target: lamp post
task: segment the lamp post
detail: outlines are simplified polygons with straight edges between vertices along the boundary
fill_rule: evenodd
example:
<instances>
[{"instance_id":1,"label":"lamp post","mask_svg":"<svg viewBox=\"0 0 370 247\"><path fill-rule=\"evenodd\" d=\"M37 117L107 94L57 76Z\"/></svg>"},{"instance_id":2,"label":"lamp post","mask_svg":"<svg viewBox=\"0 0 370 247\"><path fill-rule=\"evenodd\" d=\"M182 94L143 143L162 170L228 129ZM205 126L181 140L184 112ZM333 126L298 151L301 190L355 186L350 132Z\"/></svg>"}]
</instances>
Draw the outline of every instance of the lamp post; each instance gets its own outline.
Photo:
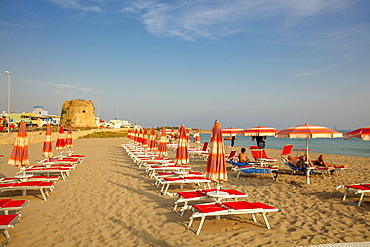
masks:
<instances>
[{"instance_id":1,"label":"lamp post","mask_svg":"<svg viewBox=\"0 0 370 247\"><path fill-rule=\"evenodd\" d=\"M98 105L98 115L97 113L98 117L98 127L100 130L100 99L97 99Z\"/></svg>"},{"instance_id":2,"label":"lamp post","mask_svg":"<svg viewBox=\"0 0 370 247\"><path fill-rule=\"evenodd\" d=\"M8 109L7 108L8 116L8 136L10 133L10 107L11 109L10 102L11 102L10 99L10 71L5 71L6 74L8 74L8 107L7 105Z\"/></svg>"},{"instance_id":3,"label":"lamp post","mask_svg":"<svg viewBox=\"0 0 370 247\"><path fill-rule=\"evenodd\" d=\"M117 119L116 117L117 121L119 118L119 114L118 105L116 105L117 111L116 115L117 113Z\"/></svg>"},{"instance_id":4,"label":"lamp post","mask_svg":"<svg viewBox=\"0 0 370 247\"><path fill-rule=\"evenodd\" d=\"M60 94L59 89L61 88L57 87L56 86L57 92L56 91L58 103L57 106L57 117L60 113ZM58 121L58 125L57 125L59 128L60 122L61 116L60 116Z\"/></svg>"}]
</instances>

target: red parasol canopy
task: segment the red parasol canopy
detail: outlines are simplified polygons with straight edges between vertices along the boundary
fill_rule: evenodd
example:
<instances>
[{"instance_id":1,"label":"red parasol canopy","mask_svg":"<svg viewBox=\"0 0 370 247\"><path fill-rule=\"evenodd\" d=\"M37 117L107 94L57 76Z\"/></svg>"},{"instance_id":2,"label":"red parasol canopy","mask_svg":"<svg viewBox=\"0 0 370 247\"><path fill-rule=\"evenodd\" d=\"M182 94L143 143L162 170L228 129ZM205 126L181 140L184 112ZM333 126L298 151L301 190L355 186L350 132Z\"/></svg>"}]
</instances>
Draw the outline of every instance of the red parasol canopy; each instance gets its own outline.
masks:
<instances>
[{"instance_id":1,"label":"red parasol canopy","mask_svg":"<svg viewBox=\"0 0 370 247\"><path fill-rule=\"evenodd\" d=\"M148 146L150 151L154 151L156 147L156 136L154 127L151 128L151 133L149 138L149 142Z\"/></svg>"},{"instance_id":2,"label":"red parasol canopy","mask_svg":"<svg viewBox=\"0 0 370 247\"><path fill-rule=\"evenodd\" d=\"M148 142L147 129L145 128L143 132L142 142L142 146L145 148L148 148Z\"/></svg>"},{"instance_id":3,"label":"red parasol canopy","mask_svg":"<svg viewBox=\"0 0 370 247\"><path fill-rule=\"evenodd\" d=\"M71 149L73 147L72 138L72 129L69 128L67 133L67 137L65 143L66 148Z\"/></svg>"},{"instance_id":4,"label":"red parasol canopy","mask_svg":"<svg viewBox=\"0 0 370 247\"><path fill-rule=\"evenodd\" d=\"M186 126L182 125L179 130L178 143L178 145L176 155L175 164L183 165L187 165L189 163L189 159L187 145L186 132L185 127Z\"/></svg>"},{"instance_id":5,"label":"red parasol canopy","mask_svg":"<svg viewBox=\"0 0 370 247\"><path fill-rule=\"evenodd\" d=\"M29 163L28 148L28 139L26 130L26 126L25 122L21 122L20 125L19 129L15 142L14 146L9 159L8 164L13 165L20 168L23 167L27 167L31 164Z\"/></svg>"},{"instance_id":6,"label":"red parasol canopy","mask_svg":"<svg viewBox=\"0 0 370 247\"><path fill-rule=\"evenodd\" d=\"M352 131L348 133L344 134L344 139L347 140L352 138L355 137L359 138L365 141L370 141L370 126L366 126L368 127L363 127Z\"/></svg>"},{"instance_id":7,"label":"red parasol canopy","mask_svg":"<svg viewBox=\"0 0 370 247\"><path fill-rule=\"evenodd\" d=\"M259 126L244 130L243 132L244 136L275 136L276 133L280 131L279 130L275 128L270 127L266 127L261 125L262 126Z\"/></svg>"},{"instance_id":8,"label":"red parasol canopy","mask_svg":"<svg viewBox=\"0 0 370 247\"><path fill-rule=\"evenodd\" d=\"M210 144L210 149L208 157L206 171L205 176L213 181L218 183L223 182L228 182L227 175L226 164L224 146L222 135L221 126L217 120L214 125L211 139Z\"/></svg>"},{"instance_id":9,"label":"red parasol canopy","mask_svg":"<svg viewBox=\"0 0 370 247\"><path fill-rule=\"evenodd\" d=\"M48 158L53 156L52 149L52 136L51 125L49 124L48 123L45 135L44 143L43 147L42 154L44 157Z\"/></svg>"},{"instance_id":10,"label":"red parasol canopy","mask_svg":"<svg viewBox=\"0 0 370 247\"><path fill-rule=\"evenodd\" d=\"M231 127L230 128L222 129L222 135L225 136L230 135L228 136L242 135L244 130L245 129Z\"/></svg>"},{"instance_id":11,"label":"red parasol canopy","mask_svg":"<svg viewBox=\"0 0 370 247\"><path fill-rule=\"evenodd\" d=\"M164 127L162 127L162 129L159 143L158 148L158 152L159 156L163 157L167 156L167 145L166 128Z\"/></svg>"},{"instance_id":12,"label":"red parasol canopy","mask_svg":"<svg viewBox=\"0 0 370 247\"><path fill-rule=\"evenodd\" d=\"M194 136L194 140L195 144L200 144L200 138L199 127L198 129L197 127L196 132Z\"/></svg>"},{"instance_id":13,"label":"red parasol canopy","mask_svg":"<svg viewBox=\"0 0 370 247\"><path fill-rule=\"evenodd\" d=\"M61 153L61 155L66 148L65 141L64 128L61 126L60 125L59 132L56 144L56 150L60 151Z\"/></svg>"}]
</instances>

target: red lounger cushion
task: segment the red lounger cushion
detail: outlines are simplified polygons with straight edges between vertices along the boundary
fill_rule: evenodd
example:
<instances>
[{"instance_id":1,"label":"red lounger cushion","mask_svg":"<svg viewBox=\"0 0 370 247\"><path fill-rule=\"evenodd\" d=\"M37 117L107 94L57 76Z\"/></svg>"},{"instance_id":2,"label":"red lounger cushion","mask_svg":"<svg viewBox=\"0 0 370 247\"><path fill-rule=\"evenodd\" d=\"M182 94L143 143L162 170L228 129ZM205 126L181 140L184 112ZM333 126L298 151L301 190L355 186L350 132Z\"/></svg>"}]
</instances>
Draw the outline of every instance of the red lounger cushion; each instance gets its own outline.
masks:
<instances>
[{"instance_id":1,"label":"red lounger cushion","mask_svg":"<svg viewBox=\"0 0 370 247\"><path fill-rule=\"evenodd\" d=\"M17 214L14 214L10 215L0 215L0 225L8 225L19 215Z\"/></svg>"},{"instance_id":2,"label":"red lounger cushion","mask_svg":"<svg viewBox=\"0 0 370 247\"><path fill-rule=\"evenodd\" d=\"M202 213L209 213L214 212L223 211L226 209L224 208L223 208L216 204L207 204L203 205L193 205L193 207L200 211Z\"/></svg>"}]
</instances>

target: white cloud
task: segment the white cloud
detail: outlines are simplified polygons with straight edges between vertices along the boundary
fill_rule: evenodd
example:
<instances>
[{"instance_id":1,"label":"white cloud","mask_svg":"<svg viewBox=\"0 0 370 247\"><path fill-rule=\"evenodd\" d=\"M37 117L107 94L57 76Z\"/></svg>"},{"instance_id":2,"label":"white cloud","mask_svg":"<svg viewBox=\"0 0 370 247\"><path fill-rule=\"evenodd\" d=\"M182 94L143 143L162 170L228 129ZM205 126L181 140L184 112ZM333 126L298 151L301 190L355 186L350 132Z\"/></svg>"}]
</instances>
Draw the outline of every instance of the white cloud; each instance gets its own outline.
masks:
<instances>
[{"instance_id":1,"label":"white cloud","mask_svg":"<svg viewBox=\"0 0 370 247\"><path fill-rule=\"evenodd\" d=\"M61 8L79 10L79 11L88 12L102 12L102 10L100 6L96 6L96 1L76 0L48 0L51 2L61 7Z\"/></svg>"}]
</instances>

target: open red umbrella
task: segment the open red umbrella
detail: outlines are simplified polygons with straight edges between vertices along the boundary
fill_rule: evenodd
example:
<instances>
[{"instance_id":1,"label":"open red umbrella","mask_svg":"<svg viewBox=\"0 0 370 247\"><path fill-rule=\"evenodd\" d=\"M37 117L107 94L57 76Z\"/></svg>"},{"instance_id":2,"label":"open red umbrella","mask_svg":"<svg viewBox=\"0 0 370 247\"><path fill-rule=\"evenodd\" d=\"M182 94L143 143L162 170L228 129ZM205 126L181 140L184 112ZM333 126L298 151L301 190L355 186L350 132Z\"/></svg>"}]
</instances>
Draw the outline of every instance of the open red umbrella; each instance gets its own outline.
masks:
<instances>
[{"instance_id":1,"label":"open red umbrella","mask_svg":"<svg viewBox=\"0 0 370 247\"><path fill-rule=\"evenodd\" d=\"M45 158L49 158L53 156L52 149L52 135L51 126L52 125L48 124L46 130L44 142L43 147L42 154Z\"/></svg>"},{"instance_id":2,"label":"open red umbrella","mask_svg":"<svg viewBox=\"0 0 370 247\"><path fill-rule=\"evenodd\" d=\"M244 130L245 129L231 127L230 128L222 129L222 135L225 136L229 136L242 135Z\"/></svg>"},{"instance_id":3,"label":"open red umbrella","mask_svg":"<svg viewBox=\"0 0 370 247\"><path fill-rule=\"evenodd\" d=\"M14 146L9 159L8 164L13 165L23 170L23 175L25 175L25 167L27 167L31 164L29 163L28 146L28 139L25 122L21 122L20 124L18 133L15 142Z\"/></svg>"},{"instance_id":4,"label":"open red umbrella","mask_svg":"<svg viewBox=\"0 0 370 247\"><path fill-rule=\"evenodd\" d=\"M275 138L305 138L306 140L306 154L308 160L308 139L311 138L338 138L343 137L342 133L323 126L310 125L306 123L307 124L291 127L283 130L279 132L275 135ZM310 184L309 177L308 175L307 178L307 184Z\"/></svg>"},{"instance_id":5,"label":"open red umbrella","mask_svg":"<svg viewBox=\"0 0 370 247\"><path fill-rule=\"evenodd\" d=\"M182 125L179 130L178 143L176 155L175 164L178 164L182 166L185 165L187 165L189 162L188 150L187 145L186 132L185 127L186 126Z\"/></svg>"},{"instance_id":6,"label":"open red umbrella","mask_svg":"<svg viewBox=\"0 0 370 247\"><path fill-rule=\"evenodd\" d=\"M355 137L359 138L365 141L370 141L370 126L366 126L368 127L363 127L352 131L345 134L344 135L344 140L347 140L352 138Z\"/></svg>"},{"instance_id":7,"label":"open red umbrella","mask_svg":"<svg viewBox=\"0 0 370 247\"><path fill-rule=\"evenodd\" d=\"M66 149L65 140L64 128L61 126L60 126L57 140L56 145L56 150L57 150L61 153L61 157L63 152Z\"/></svg>"},{"instance_id":8,"label":"open red umbrella","mask_svg":"<svg viewBox=\"0 0 370 247\"><path fill-rule=\"evenodd\" d=\"M215 182L217 182L217 190L220 188L219 184L223 182L227 182L228 180L227 176L226 163L224 147L220 122L216 121L213 128L212 133L210 144L210 149L208 157L206 171L205 176Z\"/></svg>"},{"instance_id":9,"label":"open red umbrella","mask_svg":"<svg viewBox=\"0 0 370 247\"><path fill-rule=\"evenodd\" d=\"M166 129L167 128L163 127L162 128L161 134L158 147L158 152L159 156L163 157L167 156L167 144Z\"/></svg>"},{"instance_id":10,"label":"open red umbrella","mask_svg":"<svg viewBox=\"0 0 370 247\"><path fill-rule=\"evenodd\" d=\"M156 148L156 136L154 126L153 128L152 126L150 135L149 139L149 143L148 146L150 151L154 151Z\"/></svg>"},{"instance_id":11,"label":"open red umbrella","mask_svg":"<svg viewBox=\"0 0 370 247\"><path fill-rule=\"evenodd\" d=\"M261 125L262 126L252 127L254 128L245 129L243 132L244 136L275 136L276 133L280 131L279 130L275 128L270 127L266 127Z\"/></svg>"}]
</instances>

